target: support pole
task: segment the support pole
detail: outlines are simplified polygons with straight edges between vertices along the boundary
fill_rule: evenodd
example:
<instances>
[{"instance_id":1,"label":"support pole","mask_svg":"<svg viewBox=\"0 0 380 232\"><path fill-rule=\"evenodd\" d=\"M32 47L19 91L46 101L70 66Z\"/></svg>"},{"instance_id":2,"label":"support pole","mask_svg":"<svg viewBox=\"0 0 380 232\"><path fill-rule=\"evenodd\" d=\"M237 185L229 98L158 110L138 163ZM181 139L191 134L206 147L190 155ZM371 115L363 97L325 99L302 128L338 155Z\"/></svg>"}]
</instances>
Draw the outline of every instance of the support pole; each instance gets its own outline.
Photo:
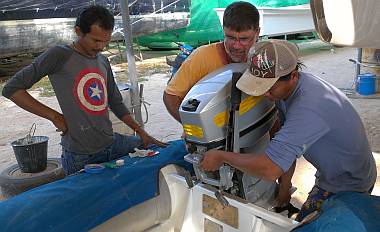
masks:
<instances>
[{"instance_id":1,"label":"support pole","mask_svg":"<svg viewBox=\"0 0 380 232\"><path fill-rule=\"evenodd\" d=\"M362 62L362 48L357 48L357 60L359 63L356 63L356 79L359 74L360 76L361 69L360 71L361 66L360 68L360 62L361 64Z\"/></svg>"},{"instance_id":2,"label":"support pole","mask_svg":"<svg viewBox=\"0 0 380 232\"><path fill-rule=\"evenodd\" d=\"M132 32L129 13L128 0L120 0L124 31L124 39L125 41L127 58L129 75L128 76L131 83L132 102L134 117L135 115L135 120L139 123L141 127L144 127L141 111L141 101L139 97L139 92L135 60L133 49L132 38Z\"/></svg>"}]
</instances>

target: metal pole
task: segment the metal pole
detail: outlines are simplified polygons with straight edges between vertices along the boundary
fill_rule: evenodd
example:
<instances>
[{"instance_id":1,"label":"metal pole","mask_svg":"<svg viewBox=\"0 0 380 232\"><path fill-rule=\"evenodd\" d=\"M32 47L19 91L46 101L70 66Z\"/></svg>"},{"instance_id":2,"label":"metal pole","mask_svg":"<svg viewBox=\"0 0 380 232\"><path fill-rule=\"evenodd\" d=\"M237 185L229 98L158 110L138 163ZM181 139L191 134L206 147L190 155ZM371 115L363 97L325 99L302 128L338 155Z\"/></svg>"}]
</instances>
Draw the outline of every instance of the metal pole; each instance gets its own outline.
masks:
<instances>
[{"instance_id":1,"label":"metal pole","mask_svg":"<svg viewBox=\"0 0 380 232\"><path fill-rule=\"evenodd\" d=\"M356 79L359 74L360 76L361 69L360 71L361 66L360 68L360 63L362 63L362 48L358 48L357 51L357 61L359 61L359 63L356 63Z\"/></svg>"},{"instance_id":2,"label":"metal pole","mask_svg":"<svg viewBox=\"0 0 380 232\"><path fill-rule=\"evenodd\" d=\"M129 13L128 0L120 0L122 16L124 29L124 37L126 48L128 67L129 74L129 78L131 83L132 103L134 115L136 120L140 125L142 127L144 127L141 111L141 101L139 97L139 90L138 85L136 68L132 40L132 32Z\"/></svg>"}]
</instances>

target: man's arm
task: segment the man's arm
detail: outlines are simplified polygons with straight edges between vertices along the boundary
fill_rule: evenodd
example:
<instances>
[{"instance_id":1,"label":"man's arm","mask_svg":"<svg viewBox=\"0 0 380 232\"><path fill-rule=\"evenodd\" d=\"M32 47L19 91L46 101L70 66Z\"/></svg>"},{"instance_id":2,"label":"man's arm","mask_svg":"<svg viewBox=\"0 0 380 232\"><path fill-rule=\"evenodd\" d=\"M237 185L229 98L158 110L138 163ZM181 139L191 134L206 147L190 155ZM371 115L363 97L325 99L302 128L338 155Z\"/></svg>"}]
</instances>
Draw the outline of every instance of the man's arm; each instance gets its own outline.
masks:
<instances>
[{"instance_id":1,"label":"man's arm","mask_svg":"<svg viewBox=\"0 0 380 232\"><path fill-rule=\"evenodd\" d=\"M224 163L230 164L232 166L250 175L258 177L264 179L274 181L276 180L284 173L280 167L271 160L270 160L266 154L252 155L254 154L244 154L229 152L218 150L211 150L206 152L204 158L200 164L201 168L209 171L213 171L218 169Z\"/></svg>"},{"instance_id":2,"label":"man's arm","mask_svg":"<svg viewBox=\"0 0 380 232\"><path fill-rule=\"evenodd\" d=\"M41 103L31 96L26 90L32 87L36 83L44 77L54 73L62 68L65 63L72 53L72 51L62 46L55 46L50 48L40 55L29 65L25 67L14 75L7 83L4 87L2 93L3 95L11 100L17 105L25 110L49 120L62 132L62 136L68 129L65 120L62 114L47 106Z\"/></svg>"},{"instance_id":3,"label":"man's arm","mask_svg":"<svg viewBox=\"0 0 380 232\"><path fill-rule=\"evenodd\" d=\"M280 207L286 206L290 201L291 198L290 189L292 186L292 182L291 182L293 175L295 171L296 163L296 161L294 161L292 165L279 179L279 191L277 197L277 206Z\"/></svg>"},{"instance_id":4,"label":"man's arm","mask_svg":"<svg viewBox=\"0 0 380 232\"><path fill-rule=\"evenodd\" d=\"M67 130L67 126L63 116L62 114L43 104L38 101L34 98L24 89L20 89L15 92L11 95L9 99L15 103L17 105L27 111L49 120L64 134Z\"/></svg>"},{"instance_id":5,"label":"man's arm","mask_svg":"<svg viewBox=\"0 0 380 232\"><path fill-rule=\"evenodd\" d=\"M182 64L169 83L164 92L163 96L163 100L166 107L170 115L176 120L181 123L179 112L179 108L182 101L186 95L194 85L206 75L216 69L212 68L214 62L203 62L209 59L209 53L216 48L211 48L211 50L207 47L200 47L193 52Z\"/></svg>"},{"instance_id":6,"label":"man's arm","mask_svg":"<svg viewBox=\"0 0 380 232\"><path fill-rule=\"evenodd\" d=\"M147 146L151 144L155 144L159 146L164 147L168 145L168 144L157 140L151 136L142 128L140 126L130 115L129 112L122 117L122 121L131 128L139 135L143 142L144 146Z\"/></svg>"},{"instance_id":7,"label":"man's arm","mask_svg":"<svg viewBox=\"0 0 380 232\"><path fill-rule=\"evenodd\" d=\"M279 189L277 197L277 206L279 207L283 207L287 205L290 201L291 198L290 189L292 186L291 180L295 170L296 162L295 160L294 162L290 168L278 179L279 185ZM275 133L279 131L281 127L279 118L277 115L277 118L274 124L270 130L269 132L271 140L274 137Z\"/></svg>"},{"instance_id":8,"label":"man's arm","mask_svg":"<svg viewBox=\"0 0 380 232\"><path fill-rule=\"evenodd\" d=\"M163 96L163 100L166 107L171 116L179 122L181 123L181 121L179 113L179 108L182 101L182 99L178 96L172 95L165 92L164 92Z\"/></svg>"},{"instance_id":9,"label":"man's arm","mask_svg":"<svg viewBox=\"0 0 380 232\"><path fill-rule=\"evenodd\" d=\"M269 131L270 138L272 139L274 137L275 133L279 131L281 127L280 122L280 120L278 116L277 116L275 121L273 125Z\"/></svg>"}]
</instances>

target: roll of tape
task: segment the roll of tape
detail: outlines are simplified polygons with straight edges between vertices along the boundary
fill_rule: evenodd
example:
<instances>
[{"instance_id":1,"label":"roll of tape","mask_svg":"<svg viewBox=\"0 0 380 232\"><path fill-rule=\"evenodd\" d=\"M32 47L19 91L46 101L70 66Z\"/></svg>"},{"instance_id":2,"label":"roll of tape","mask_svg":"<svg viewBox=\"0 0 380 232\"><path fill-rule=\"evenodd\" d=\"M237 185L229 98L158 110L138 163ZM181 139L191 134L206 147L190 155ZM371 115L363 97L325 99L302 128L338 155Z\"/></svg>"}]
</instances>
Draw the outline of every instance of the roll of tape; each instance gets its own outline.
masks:
<instances>
[{"instance_id":1,"label":"roll of tape","mask_svg":"<svg viewBox=\"0 0 380 232\"><path fill-rule=\"evenodd\" d=\"M105 169L105 167L101 164L89 164L85 165L84 169L86 173L102 173Z\"/></svg>"}]
</instances>

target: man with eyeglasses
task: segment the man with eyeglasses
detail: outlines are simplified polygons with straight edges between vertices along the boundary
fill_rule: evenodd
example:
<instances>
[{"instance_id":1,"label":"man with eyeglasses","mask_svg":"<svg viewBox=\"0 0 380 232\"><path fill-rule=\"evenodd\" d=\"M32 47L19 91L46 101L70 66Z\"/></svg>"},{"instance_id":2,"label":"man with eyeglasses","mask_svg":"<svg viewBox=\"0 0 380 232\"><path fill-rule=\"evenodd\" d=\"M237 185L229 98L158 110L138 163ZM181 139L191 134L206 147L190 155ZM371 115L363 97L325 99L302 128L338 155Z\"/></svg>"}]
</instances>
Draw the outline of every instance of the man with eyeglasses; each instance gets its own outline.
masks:
<instances>
[{"instance_id":1,"label":"man with eyeglasses","mask_svg":"<svg viewBox=\"0 0 380 232\"><path fill-rule=\"evenodd\" d=\"M225 9L223 18L224 42L216 43L199 47L186 60L169 83L163 95L163 100L168 111L178 122L180 122L179 109L182 100L192 87L201 79L208 74L230 63L237 63L246 62L249 49L255 43L259 36L260 29L259 24L259 12L255 6L247 2L238 1L231 4Z\"/></svg>"},{"instance_id":2,"label":"man with eyeglasses","mask_svg":"<svg viewBox=\"0 0 380 232\"><path fill-rule=\"evenodd\" d=\"M249 95L266 97L276 103L280 118L279 130L275 133L266 150L260 154L241 154L219 150L210 150L206 153L200 165L204 170L211 171L218 170L220 166L226 163L246 173L260 178L274 181L281 177L278 200L287 203L290 199L289 190L291 186L291 179L294 172L296 158L303 156L317 169L315 184L296 218L298 222L314 211L319 211L323 201L341 192L359 192L365 194L371 193L377 178L376 164L367 137L362 121L345 94L327 82L309 73L301 72L300 67L298 48L292 43L282 40L268 40L255 44L249 55L249 67L236 84L237 88Z\"/></svg>"}]
</instances>

